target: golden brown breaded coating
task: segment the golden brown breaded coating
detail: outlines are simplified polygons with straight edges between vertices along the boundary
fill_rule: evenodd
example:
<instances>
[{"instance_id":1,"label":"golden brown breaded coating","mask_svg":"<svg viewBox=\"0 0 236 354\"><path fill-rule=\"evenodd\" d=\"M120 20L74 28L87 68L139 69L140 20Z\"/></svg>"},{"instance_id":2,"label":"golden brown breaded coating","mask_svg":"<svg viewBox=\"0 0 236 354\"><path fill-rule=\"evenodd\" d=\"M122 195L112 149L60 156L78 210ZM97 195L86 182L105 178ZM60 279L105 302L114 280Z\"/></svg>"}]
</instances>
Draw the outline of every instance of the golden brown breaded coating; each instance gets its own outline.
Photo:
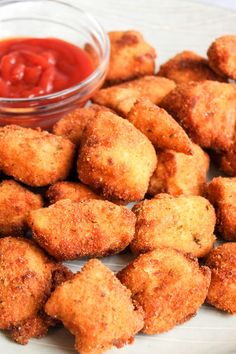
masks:
<instances>
[{"instance_id":1,"label":"golden brown breaded coating","mask_svg":"<svg viewBox=\"0 0 236 354\"><path fill-rule=\"evenodd\" d=\"M206 191L206 195L210 202L215 206L217 214L217 226L219 231L225 240L232 241L236 241L236 178L215 177L209 184Z\"/></svg>"},{"instance_id":2,"label":"golden brown breaded coating","mask_svg":"<svg viewBox=\"0 0 236 354\"><path fill-rule=\"evenodd\" d=\"M145 200L135 205L133 208L137 218L135 229L135 236L130 246L133 253L138 254L154 250L160 246L167 246L185 252L190 253L195 257L203 257L209 253L213 246L215 238L213 234L216 220L214 208L207 199L200 196L185 196L183 195L176 197L163 193L156 196L155 199Z\"/></svg>"},{"instance_id":3,"label":"golden brown breaded coating","mask_svg":"<svg viewBox=\"0 0 236 354\"><path fill-rule=\"evenodd\" d=\"M236 176L236 143L234 143L230 149L226 152L218 155L217 158L217 163L219 163L221 171L222 171L228 176L232 176L232 177Z\"/></svg>"},{"instance_id":4,"label":"golden brown breaded coating","mask_svg":"<svg viewBox=\"0 0 236 354\"><path fill-rule=\"evenodd\" d=\"M104 199L104 198L95 193L95 192L85 185L79 182L60 181L62 182L58 182L48 188L46 195L48 200L49 200L50 204L56 203L58 201L62 199L69 199L73 201L78 202L90 199Z\"/></svg>"},{"instance_id":5,"label":"golden brown breaded coating","mask_svg":"<svg viewBox=\"0 0 236 354\"><path fill-rule=\"evenodd\" d=\"M152 334L161 333L169 330L175 326L188 320L194 315L205 300L209 286L210 280L210 270L206 267L200 267L197 260L188 255L171 248L159 247L154 251L150 252L140 256L122 270L117 275L120 280L127 288L131 290L133 300L143 307L145 315L144 319L145 325L142 331L147 334Z\"/></svg>"},{"instance_id":6,"label":"golden brown breaded coating","mask_svg":"<svg viewBox=\"0 0 236 354\"><path fill-rule=\"evenodd\" d=\"M81 272L77 273L75 277L70 281L66 282L55 290L48 301L45 307L46 312L52 317L60 319L68 330L75 335L75 348L81 354L101 354L113 346L119 348L128 343L132 343L134 339L134 335L143 328L143 312L141 308L136 309L132 303L130 290L126 289L108 268L103 265L100 261L93 259L86 263Z\"/></svg>"},{"instance_id":7,"label":"golden brown breaded coating","mask_svg":"<svg viewBox=\"0 0 236 354\"><path fill-rule=\"evenodd\" d=\"M222 76L217 75L210 67L208 62L206 59L191 51L182 51L166 62L160 66L158 74L160 76L166 77L174 81L178 84L185 83L192 81L197 81L212 80L223 81Z\"/></svg>"},{"instance_id":8,"label":"golden brown breaded coating","mask_svg":"<svg viewBox=\"0 0 236 354\"><path fill-rule=\"evenodd\" d=\"M26 344L31 336L40 337L46 334L49 326L54 325L55 321L44 314L43 307L49 296L52 289L54 288L55 280L58 285L63 281L71 278L71 272L61 265L55 263L48 258L44 252L31 241L26 239L21 238L5 237L0 240L0 312L0 328L9 330L12 338L20 344ZM54 281L54 273L58 273ZM58 275L62 272L61 276Z\"/></svg>"},{"instance_id":9,"label":"golden brown breaded coating","mask_svg":"<svg viewBox=\"0 0 236 354\"><path fill-rule=\"evenodd\" d=\"M207 53L210 65L215 72L222 76L236 80L236 35L226 35L216 39L209 48Z\"/></svg>"},{"instance_id":10,"label":"golden brown breaded coating","mask_svg":"<svg viewBox=\"0 0 236 354\"><path fill-rule=\"evenodd\" d=\"M170 149L190 155L192 154L192 143L183 129L164 109L160 108L154 104L150 101L142 98L137 100L131 109L127 117L129 121L145 135L147 136L152 143L156 149Z\"/></svg>"},{"instance_id":11,"label":"golden brown breaded coating","mask_svg":"<svg viewBox=\"0 0 236 354\"><path fill-rule=\"evenodd\" d=\"M52 131L56 135L62 136L70 140L73 144L79 145L81 140L82 135L85 127L90 119L94 118L97 112L104 111L110 111L107 107L100 106L95 104L88 107L78 108L67 114L54 124Z\"/></svg>"},{"instance_id":12,"label":"golden brown breaded coating","mask_svg":"<svg viewBox=\"0 0 236 354\"><path fill-rule=\"evenodd\" d=\"M92 98L93 102L101 105L106 106L115 111L122 116L126 117L128 113L137 99L143 97L148 99L155 104L159 104L164 97L176 86L174 81L170 80L166 78L154 76L145 76L145 77L121 84L99 90Z\"/></svg>"},{"instance_id":13,"label":"golden brown breaded coating","mask_svg":"<svg viewBox=\"0 0 236 354\"><path fill-rule=\"evenodd\" d=\"M119 31L109 32L108 34L110 41L110 59L108 72L106 77L106 81L108 84L112 84L130 80L139 77L146 75L150 75L154 74L156 53L154 48L147 43L140 32L132 30L127 31Z\"/></svg>"},{"instance_id":14,"label":"golden brown breaded coating","mask_svg":"<svg viewBox=\"0 0 236 354\"><path fill-rule=\"evenodd\" d=\"M0 161L0 169L7 175L13 176L16 179L28 185L37 187L44 186L57 182L55 181L66 179L69 173L73 163L75 147L70 141L62 137L56 136L45 131L35 130L14 125L8 125L10 126L0 127L0 144L1 148Z\"/></svg>"},{"instance_id":15,"label":"golden brown breaded coating","mask_svg":"<svg viewBox=\"0 0 236 354\"><path fill-rule=\"evenodd\" d=\"M233 141L236 118L236 87L232 84L222 83L215 81L205 81L201 82L191 82L179 85L163 99L160 105L170 113L183 127L195 143L203 147L212 149L217 151L228 150Z\"/></svg>"},{"instance_id":16,"label":"golden brown breaded coating","mask_svg":"<svg viewBox=\"0 0 236 354\"><path fill-rule=\"evenodd\" d=\"M206 264L211 270L212 277L207 297L207 302L217 308L230 313L236 314L236 252L236 243L229 242L222 245L211 251L206 261Z\"/></svg>"},{"instance_id":17,"label":"golden brown breaded coating","mask_svg":"<svg viewBox=\"0 0 236 354\"><path fill-rule=\"evenodd\" d=\"M26 217L29 211L43 207L43 200L41 196L30 191L13 180L5 180L0 183L0 237L10 235L14 236L18 236L22 235L27 228Z\"/></svg>"},{"instance_id":18,"label":"golden brown breaded coating","mask_svg":"<svg viewBox=\"0 0 236 354\"><path fill-rule=\"evenodd\" d=\"M153 196L162 192L170 194L175 196L183 194L186 195L202 195L204 190L210 161L208 156L197 144L192 144L192 155L190 156L170 150L161 151L157 152L158 161L156 169L150 180L148 191L148 194Z\"/></svg>"},{"instance_id":19,"label":"golden brown breaded coating","mask_svg":"<svg viewBox=\"0 0 236 354\"><path fill-rule=\"evenodd\" d=\"M132 201L141 200L144 196L148 188L149 180L155 169L157 161L155 150L148 138L144 135L129 122L114 114L109 112L97 113L96 118L87 125L83 138L78 158L78 163L77 168L79 177L81 181L95 189L101 190L104 196L109 199L112 198L127 201Z\"/></svg>"},{"instance_id":20,"label":"golden brown breaded coating","mask_svg":"<svg viewBox=\"0 0 236 354\"><path fill-rule=\"evenodd\" d=\"M48 207L36 210L30 213L28 219L28 223L32 230L33 237L39 244L43 248L51 255L60 260L73 259L80 257L101 257L107 255L118 253L127 247L133 238L135 230L135 216L130 210L125 207L116 205L108 201L100 200L88 200L77 203L68 199L63 199Z\"/></svg>"}]
</instances>

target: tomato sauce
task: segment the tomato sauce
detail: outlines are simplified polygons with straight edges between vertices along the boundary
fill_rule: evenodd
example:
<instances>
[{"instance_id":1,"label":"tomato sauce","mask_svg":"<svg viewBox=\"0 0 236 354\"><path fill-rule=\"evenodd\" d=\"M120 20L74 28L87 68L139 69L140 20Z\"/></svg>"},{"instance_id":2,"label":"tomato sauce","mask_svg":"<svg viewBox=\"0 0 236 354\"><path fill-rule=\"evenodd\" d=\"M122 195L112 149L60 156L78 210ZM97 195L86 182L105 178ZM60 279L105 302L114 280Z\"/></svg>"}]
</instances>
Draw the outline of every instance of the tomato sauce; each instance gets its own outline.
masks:
<instances>
[{"instance_id":1,"label":"tomato sauce","mask_svg":"<svg viewBox=\"0 0 236 354\"><path fill-rule=\"evenodd\" d=\"M90 58L86 52L80 48L72 44L57 38L13 38L0 41L0 97L11 98L31 98L49 94L63 90L73 86L79 83L89 76L95 69L93 64Z\"/></svg>"}]
</instances>

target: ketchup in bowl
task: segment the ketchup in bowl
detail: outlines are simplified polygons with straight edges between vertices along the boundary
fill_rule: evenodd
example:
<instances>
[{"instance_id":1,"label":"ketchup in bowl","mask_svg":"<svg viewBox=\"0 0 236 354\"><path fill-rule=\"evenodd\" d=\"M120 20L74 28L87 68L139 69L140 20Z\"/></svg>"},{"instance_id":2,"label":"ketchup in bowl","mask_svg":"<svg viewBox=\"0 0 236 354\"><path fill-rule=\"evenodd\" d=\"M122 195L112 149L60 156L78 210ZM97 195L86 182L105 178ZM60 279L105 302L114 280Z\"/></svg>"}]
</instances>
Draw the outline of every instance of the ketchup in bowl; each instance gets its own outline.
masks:
<instances>
[{"instance_id":1,"label":"ketchup in bowl","mask_svg":"<svg viewBox=\"0 0 236 354\"><path fill-rule=\"evenodd\" d=\"M95 69L93 64L88 54L80 48L63 40L55 38L12 38L0 41L0 97L11 98L32 98L53 93L58 92L73 86L79 83L88 77Z\"/></svg>"}]
</instances>

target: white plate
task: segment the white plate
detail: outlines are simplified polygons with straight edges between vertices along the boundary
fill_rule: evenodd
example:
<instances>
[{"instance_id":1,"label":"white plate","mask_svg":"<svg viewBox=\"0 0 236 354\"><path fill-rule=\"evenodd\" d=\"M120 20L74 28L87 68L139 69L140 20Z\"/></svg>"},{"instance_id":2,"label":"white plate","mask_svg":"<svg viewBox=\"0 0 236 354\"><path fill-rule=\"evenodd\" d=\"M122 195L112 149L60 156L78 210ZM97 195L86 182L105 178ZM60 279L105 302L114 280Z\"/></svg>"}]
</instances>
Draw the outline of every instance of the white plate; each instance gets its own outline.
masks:
<instances>
[{"instance_id":1,"label":"white plate","mask_svg":"<svg viewBox=\"0 0 236 354\"><path fill-rule=\"evenodd\" d=\"M205 54L207 48L214 38L223 34L236 32L236 13L228 9L206 5L191 1L168 0L164 1L152 0L98 0L75 0L76 4L94 14L107 30L124 29L139 29L156 48L158 53L158 63L162 62L179 51L186 49L194 50L200 54ZM127 346L120 350L114 349L107 353L141 354L236 354L236 316L228 315L204 304L193 319L177 327L165 334L153 336L137 335L134 344ZM44 354L66 354L73 353L74 338L64 329L50 331L49 335L39 340L33 338L27 346L21 346L9 340L5 333L0 333L0 354ZM123 255L105 258L103 262L116 272L129 262L129 255ZM83 262L77 261L66 263L75 272L79 270ZM223 5L227 4L227 0L222 0Z\"/></svg>"}]
</instances>

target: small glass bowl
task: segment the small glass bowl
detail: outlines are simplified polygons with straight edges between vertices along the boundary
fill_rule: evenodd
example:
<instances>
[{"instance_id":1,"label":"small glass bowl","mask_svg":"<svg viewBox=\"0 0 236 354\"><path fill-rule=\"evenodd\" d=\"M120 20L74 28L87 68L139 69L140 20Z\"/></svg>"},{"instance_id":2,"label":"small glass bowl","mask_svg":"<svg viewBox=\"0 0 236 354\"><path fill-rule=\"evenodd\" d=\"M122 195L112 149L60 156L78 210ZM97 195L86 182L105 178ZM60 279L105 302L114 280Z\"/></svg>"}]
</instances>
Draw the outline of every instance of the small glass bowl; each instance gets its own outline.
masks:
<instances>
[{"instance_id":1,"label":"small glass bowl","mask_svg":"<svg viewBox=\"0 0 236 354\"><path fill-rule=\"evenodd\" d=\"M13 37L53 37L65 40L82 48L86 48L87 53L90 55L95 64L95 70L90 76L78 84L62 91L33 98L23 98L13 99L0 97L0 125L12 124L16 124L27 127L40 127L48 130L63 115L76 107L83 106L86 102L103 83L108 68L110 49L108 36L102 27L92 16L78 8L69 0L0 0L0 31L1 39Z\"/></svg>"}]
</instances>

